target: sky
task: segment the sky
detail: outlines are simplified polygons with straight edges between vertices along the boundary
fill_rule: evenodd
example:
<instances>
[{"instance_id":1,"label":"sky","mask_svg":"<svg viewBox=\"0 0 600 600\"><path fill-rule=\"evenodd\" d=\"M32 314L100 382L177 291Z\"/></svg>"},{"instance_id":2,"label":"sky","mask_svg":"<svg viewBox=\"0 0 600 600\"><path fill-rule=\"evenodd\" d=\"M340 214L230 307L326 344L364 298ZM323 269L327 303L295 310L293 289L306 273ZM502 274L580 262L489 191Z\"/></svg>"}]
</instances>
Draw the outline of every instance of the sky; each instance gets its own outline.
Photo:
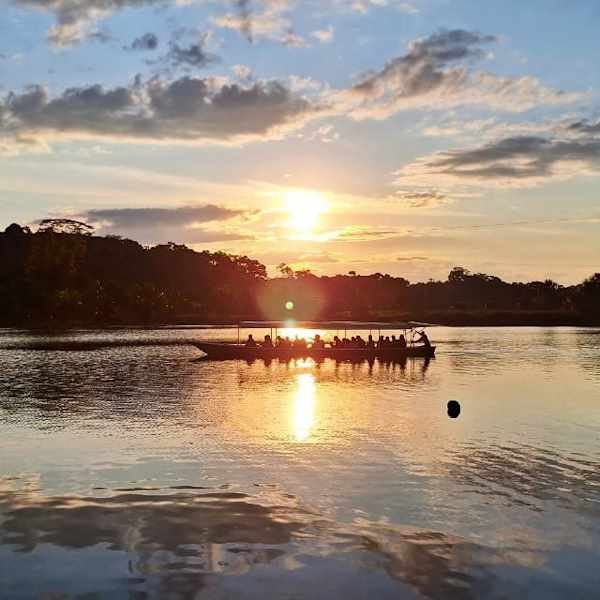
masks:
<instances>
[{"instance_id":1,"label":"sky","mask_svg":"<svg viewBox=\"0 0 600 600\"><path fill-rule=\"evenodd\" d=\"M0 0L0 228L15 222L34 227L43 218L75 218L92 224L99 235L122 235L149 245L171 241L195 248L249 255L263 262L274 275L281 263L320 274L385 272L412 280L444 279L454 265L516 281L552 279L564 284L576 283L600 269L600 3L595 0L466 1L461 0Z\"/></svg>"}]
</instances>

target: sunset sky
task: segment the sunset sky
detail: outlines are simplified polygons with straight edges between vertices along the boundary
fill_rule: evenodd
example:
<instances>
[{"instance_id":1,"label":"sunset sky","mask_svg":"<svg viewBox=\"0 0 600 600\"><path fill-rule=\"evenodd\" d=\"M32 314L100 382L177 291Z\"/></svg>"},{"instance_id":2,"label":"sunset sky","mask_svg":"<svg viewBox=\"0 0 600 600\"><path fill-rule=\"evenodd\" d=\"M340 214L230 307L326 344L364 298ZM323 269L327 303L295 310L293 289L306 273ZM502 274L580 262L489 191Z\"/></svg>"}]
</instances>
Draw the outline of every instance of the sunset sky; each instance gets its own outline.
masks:
<instances>
[{"instance_id":1,"label":"sunset sky","mask_svg":"<svg viewBox=\"0 0 600 600\"><path fill-rule=\"evenodd\" d=\"M249 255L265 263L273 275L281 262L320 273L386 272L416 281L444 277L455 264L514 280L551 278L572 284L600 269L600 8L598 0L463 1L443 0L0 0L0 228L14 221L32 225L44 217L72 217L94 224L99 234L119 234L147 244L173 241L194 247Z\"/></svg>"}]
</instances>

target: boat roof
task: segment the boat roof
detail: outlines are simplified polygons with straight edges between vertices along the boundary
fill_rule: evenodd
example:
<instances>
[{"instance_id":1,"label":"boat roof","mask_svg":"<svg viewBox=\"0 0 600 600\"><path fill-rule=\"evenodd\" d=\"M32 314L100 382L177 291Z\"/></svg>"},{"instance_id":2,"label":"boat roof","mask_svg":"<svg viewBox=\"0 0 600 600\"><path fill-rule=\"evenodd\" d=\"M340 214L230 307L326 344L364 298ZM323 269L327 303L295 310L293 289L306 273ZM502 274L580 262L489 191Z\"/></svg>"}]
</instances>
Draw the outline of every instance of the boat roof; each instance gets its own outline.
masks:
<instances>
[{"instance_id":1,"label":"boat roof","mask_svg":"<svg viewBox=\"0 0 600 600\"><path fill-rule=\"evenodd\" d=\"M302 328L309 329L346 330L407 330L421 328L431 327L436 325L428 323L413 321L391 322L337 321L307 321L288 319L289 320L269 321L240 321L238 327L247 329L254 328Z\"/></svg>"}]
</instances>

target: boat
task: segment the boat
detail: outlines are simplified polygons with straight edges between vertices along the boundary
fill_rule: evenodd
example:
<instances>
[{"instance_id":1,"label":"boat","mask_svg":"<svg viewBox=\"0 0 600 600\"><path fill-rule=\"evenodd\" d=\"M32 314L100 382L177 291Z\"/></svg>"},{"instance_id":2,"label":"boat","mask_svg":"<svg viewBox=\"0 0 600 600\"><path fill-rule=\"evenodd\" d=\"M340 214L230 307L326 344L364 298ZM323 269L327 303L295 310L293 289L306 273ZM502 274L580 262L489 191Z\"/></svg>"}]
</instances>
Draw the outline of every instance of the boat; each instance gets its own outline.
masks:
<instances>
[{"instance_id":1,"label":"boat","mask_svg":"<svg viewBox=\"0 0 600 600\"><path fill-rule=\"evenodd\" d=\"M343 321L298 322L294 321L244 321L237 324L238 334L238 342L194 341L193 345L204 353L209 360L245 360L250 361L258 359L269 360L277 359L286 360L297 358L311 358L317 361L328 359L347 361L373 360L394 361L413 357L434 358L436 346L414 343L415 333L433 325L413 321L396 323ZM402 330L408 343L406 347L390 346L379 348L342 348L328 346L324 347L290 348L256 346L248 347L240 341L240 329L269 329L272 339L274 330L276 339L278 330L289 328L314 329L344 331L344 338L348 331L369 330L370 332L393 331Z\"/></svg>"}]
</instances>

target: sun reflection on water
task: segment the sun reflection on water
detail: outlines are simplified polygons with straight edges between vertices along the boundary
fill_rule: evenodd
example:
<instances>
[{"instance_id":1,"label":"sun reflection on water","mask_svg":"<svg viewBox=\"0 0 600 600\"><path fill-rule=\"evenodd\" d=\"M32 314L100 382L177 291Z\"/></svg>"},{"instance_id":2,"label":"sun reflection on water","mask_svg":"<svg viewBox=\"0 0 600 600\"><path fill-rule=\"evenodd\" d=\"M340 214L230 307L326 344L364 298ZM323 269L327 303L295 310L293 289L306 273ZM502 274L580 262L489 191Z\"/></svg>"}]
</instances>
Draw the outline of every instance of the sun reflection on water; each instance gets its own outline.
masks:
<instances>
[{"instance_id":1,"label":"sun reflection on water","mask_svg":"<svg viewBox=\"0 0 600 600\"><path fill-rule=\"evenodd\" d=\"M314 424L315 416L315 379L313 373L303 373L298 375L297 382L298 386L294 401L293 410L293 427L294 435L297 441L306 441L310 436L312 428Z\"/></svg>"}]
</instances>

